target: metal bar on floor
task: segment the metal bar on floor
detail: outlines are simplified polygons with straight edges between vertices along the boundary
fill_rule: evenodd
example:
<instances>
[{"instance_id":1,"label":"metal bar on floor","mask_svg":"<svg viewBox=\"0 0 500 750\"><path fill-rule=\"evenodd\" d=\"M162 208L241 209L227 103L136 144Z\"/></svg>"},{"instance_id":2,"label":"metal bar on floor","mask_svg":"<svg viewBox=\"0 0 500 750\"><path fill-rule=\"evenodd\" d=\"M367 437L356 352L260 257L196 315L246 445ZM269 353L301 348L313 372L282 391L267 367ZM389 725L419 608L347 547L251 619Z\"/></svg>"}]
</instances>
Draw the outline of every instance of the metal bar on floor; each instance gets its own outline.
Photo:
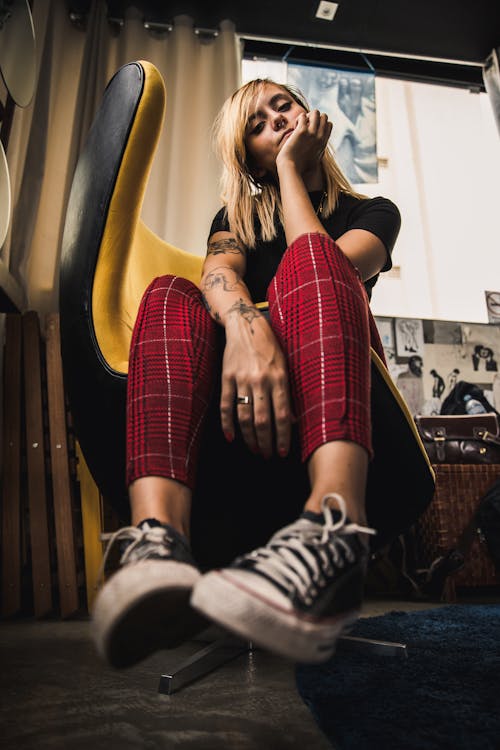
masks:
<instances>
[{"instance_id":1,"label":"metal bar on floor","mask_svg":"<svg viewBox=\"0 0 500 750\"><path fill-rule=\"evenodd\" d=\"M173 670L165 674L161 675L158 689L160 693L169 695L178 691L186 685L203 677L223 664L239 656L244 653L248 653L253 647L249 642L237 641L233 638L223 637L206 646L181 663Z\"/></svg>"},{"instance_id":2,"label":"metal bar on floor","mask_svg":"<svg viewBox=\"0 0 500 750\"><path fill-rule=\"evenodd\" d=\"M365 637L341 636L338 640L337 645L337 649L355 651L375 654L385 656L403 658L407 658L407 648L406 644L394 642L388 642L371 639Z\"/></svg>"}]
</instances>

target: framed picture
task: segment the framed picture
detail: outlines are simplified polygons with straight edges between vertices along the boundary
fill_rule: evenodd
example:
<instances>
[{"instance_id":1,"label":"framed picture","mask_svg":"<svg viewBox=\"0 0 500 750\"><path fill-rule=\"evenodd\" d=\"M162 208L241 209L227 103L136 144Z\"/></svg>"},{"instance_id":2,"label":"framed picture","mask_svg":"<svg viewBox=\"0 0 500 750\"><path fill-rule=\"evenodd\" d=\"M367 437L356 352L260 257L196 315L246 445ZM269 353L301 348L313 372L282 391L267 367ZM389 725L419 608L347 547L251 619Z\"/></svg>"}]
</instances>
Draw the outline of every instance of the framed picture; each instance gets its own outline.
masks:
<instances>
[{"instance_id":1,"label":"framed picture","mask_svg":"<svg viewBox=\"0 0 500 750\"><path fill-rule=\"evenodd\" d=\"M287 65L287 83L297 87L305 96L311 107L327 113L333 124L331 140L336 157L343 171L351 183L378 183L376 123L375 75L370 72L361 72L293 63Z\"/></svg>"},{"instance_id":2,"label":"framed picture","mask_svg":"<svg viewBox=\"0 0 500 750\"><path fill-rule=\"evenodd\" d=\"M423 319L399 318L395 318L396 358L400 361L404 361L414 356L424 357L424 346L423 323Z\"/></svg>"},{"instance_id":3,"label":"framed picture","mask_svg":"<svg viewBox=\"0 0 500 750\"><path fill-rule=\"evenodd\" d=\"M485 291L485 295L488 318L489 323L500 324L500 291Z\"/></svg>"}]
</instances>

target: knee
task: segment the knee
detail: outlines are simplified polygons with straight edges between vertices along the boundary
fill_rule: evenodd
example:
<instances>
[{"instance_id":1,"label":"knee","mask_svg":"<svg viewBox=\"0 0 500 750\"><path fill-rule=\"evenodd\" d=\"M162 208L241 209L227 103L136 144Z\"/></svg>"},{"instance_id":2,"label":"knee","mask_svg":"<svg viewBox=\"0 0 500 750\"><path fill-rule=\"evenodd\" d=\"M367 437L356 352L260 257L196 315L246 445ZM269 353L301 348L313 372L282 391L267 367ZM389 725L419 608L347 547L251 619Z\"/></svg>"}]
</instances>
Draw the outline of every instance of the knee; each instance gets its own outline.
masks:
<instances>
[{"instance_id":1,"label":"knee","mask_svg":"<svg viewBox=\"0 0 500 750\"><path fill-rule=\"evenodd\" d=\"M191 293L192 291L199 292L198 287L191 281L183 277L171 274L164 274L153 279L153 280L148 287L148 291L158 292L163 291L178 293Z\"/></svg>"},{"instance_id":2,"label":"knee","mask_svg":"<svg viewBox=\"0 0 500 750\"><path fill-rule=\"evenodd\" d=\"M144 297L152 301L154 298L157 302L160 299L168 303L185 304L189 305L197 301L202 304L202 298L200 290L194 283L187 279L173 274L167 274L154 278L146 290Z\"/></svg>"},{"instance_id":3,"label":"knee","mask_svg":"<svg viewBox=\"0 0 500 750\"><path fill-rule=\"evenodd\" d=\"M317 270L326 266L330 275L334 278L339 275L343 278L352 276L358 282L360 277L358 270L344 253L336 242L328 235L319 232L303 234L293 241L287 250L287 256L290 252L290 259L295 266L304 268L313 267Z\"/></svg>"},{"instance_id":4,"label":"knee","mask_svg":"<svg viewBox=\"0 0 500 750\"><path fill-rule=\"evenodd\" d=\"M301 259L309 262L313 259L323 257L331 257L341 252L340 248L330 236L319 232L302 234L294 240L287 249L287 252L296 259Z\"/></svg>"}]
</instances>

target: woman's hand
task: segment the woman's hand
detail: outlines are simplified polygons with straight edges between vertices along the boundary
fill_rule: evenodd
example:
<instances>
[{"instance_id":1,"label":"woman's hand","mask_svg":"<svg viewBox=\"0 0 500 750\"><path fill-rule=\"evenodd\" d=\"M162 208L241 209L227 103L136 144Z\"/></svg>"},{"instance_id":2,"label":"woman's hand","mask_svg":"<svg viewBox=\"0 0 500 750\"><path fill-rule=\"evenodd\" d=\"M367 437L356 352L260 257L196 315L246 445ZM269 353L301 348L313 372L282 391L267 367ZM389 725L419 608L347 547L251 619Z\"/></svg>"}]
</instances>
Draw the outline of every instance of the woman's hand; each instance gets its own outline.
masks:
<instances>
[{"instance_id":1,"label":"woman's hand","mask_svg":"<svg viewBox=\"0 0 500 750\"><path fill-rule=\"evenodd\" d=\"M276 450L283 457L289 452L292 419L286 363L283 353L270 326L258 309L241 301L235 304L226 321L226 343L223 360L221 400L220 404L222 428L228 440L232 440L234 436L234 417L235 411L244 440L251 450L268 458L273 454L273 431L275 431ZM237 396L248 396L249 404L237 403Z\"/></svg>"},{"instance_id":2,"label":"woman's hand","mask_svg":"<svg viewBox=\"0 0 500 750\"><path fill-rule=\"evenodd\" d=\"M222 366L221 421L223 430L227 440L233 440L235 431L234 418L236 414L244 440L250 449L270 458L273 451L273 436L278 453L283 456L289 452L291 432L291 413L287 369L284 355L274 334L266 319L254 304L242 279L246 266L246 250L231 232L216 232L210 238L200 286L208 310L214 319L226 328L226 343ZM249 403L237 404L237 395L249 398Z\"/></svg>"},{"instance_id":3,"label":"woman's hand","mask_svg":"<svg viewBox=\"0 0 500 750\"><path fill-rule=\"evenodd\" d=\"M307 173L316 169L320 163L332 130L332 123L328 121L328 117L325 113L321 113L317 110L313 110L308 113L302 113L298 116L295 129L289 135L285 135L284 141L276 160L276 166L279 174L281 168L292 162L299 173L303 178Z\"/></svg>"}]
</instances>

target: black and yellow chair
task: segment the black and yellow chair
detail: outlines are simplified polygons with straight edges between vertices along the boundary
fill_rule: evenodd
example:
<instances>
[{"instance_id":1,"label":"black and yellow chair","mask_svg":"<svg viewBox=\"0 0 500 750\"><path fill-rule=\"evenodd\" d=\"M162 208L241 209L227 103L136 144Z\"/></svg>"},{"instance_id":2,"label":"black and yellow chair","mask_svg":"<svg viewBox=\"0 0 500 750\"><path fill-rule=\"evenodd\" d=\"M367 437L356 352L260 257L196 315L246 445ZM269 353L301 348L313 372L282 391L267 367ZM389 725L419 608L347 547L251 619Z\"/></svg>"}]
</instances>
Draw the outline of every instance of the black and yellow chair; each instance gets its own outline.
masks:
<instances>
[{"instance_id":1,"label":"black and yellow chair","mask_svg":"<svg viewBox=\"0 0 500 750\"><path fill-rule=\"evenodd\" d=\"M199 282L202 259L172 246L151 232L140 219L144 193L163 120L166 96L163 80L155 67L147 62L132 62L121 68L109 82L76 169L68 206L63 242L60 277L61 345L65 382L75 433L85 461L103 497L114 506L123 522L127 521L128 505L125 487L125 412L129 346L136 315L144 289L155 276L171 272ZM375 540L379 548L412 525L432 499L434 488L433 472L409 414L381 361L372 353L372 410L375 456L369 471L367 502L369 523L383 530ZM292 471L288 489L280 487L280 494L291 495L298 485ZM245 524L252 534L248 504L237 512L246 514ZM220 490L219 476L213 489L206 488L210 497ZM198 536L194 533L193 544L196 558ZM211 563L203 549L205 567ZM220 551L213 564L226 556ZM223 521L223 510L216 522ZM235 550L228 550L229 559Z\"/></svg>"},{"instance_id":2,"label":"black and yellow chair","mask_svg":"<svg viewBox=\"0 0 500 750\"><path fill-rule=\"evenodd\" d=\"M146 62L134 62L121 68L109 83L75 171L67 212L62 247L60 282L61 343L66 387L77 437L91 473L104 496L114 504L122 517L126 518L128 507L124 485L125 469L125 401L129 348L133 326L143 291L153 278L164 273L174 272L198 282L201 271L201 258L186 253L164 242L141 221L140 214L146 185L164 117L166 94L162 77L154 66Z\"/></svg>"}]
</instances>

